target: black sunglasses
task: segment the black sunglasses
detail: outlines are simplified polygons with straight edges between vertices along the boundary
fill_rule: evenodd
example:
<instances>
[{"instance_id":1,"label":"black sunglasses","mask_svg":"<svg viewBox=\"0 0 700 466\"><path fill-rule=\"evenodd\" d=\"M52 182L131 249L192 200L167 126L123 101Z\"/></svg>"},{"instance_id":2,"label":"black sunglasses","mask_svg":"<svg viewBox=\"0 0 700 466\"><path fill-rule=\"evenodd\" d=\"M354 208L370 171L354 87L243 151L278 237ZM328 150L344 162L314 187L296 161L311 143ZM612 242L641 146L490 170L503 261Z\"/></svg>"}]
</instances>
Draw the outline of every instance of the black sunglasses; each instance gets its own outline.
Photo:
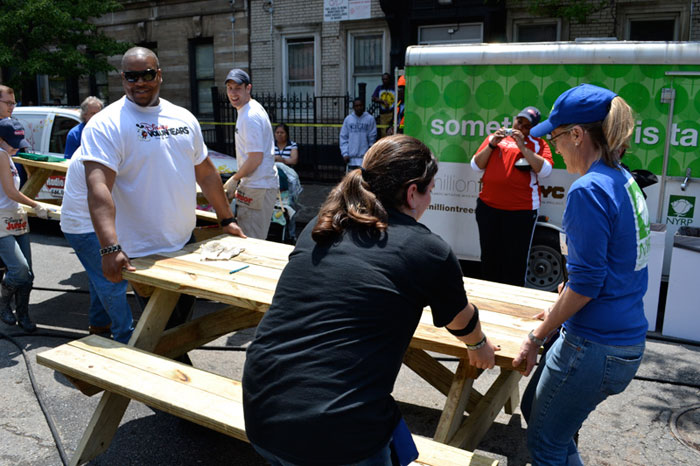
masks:
<instances>
[{"instance_id":1,"label":"black sunglasses","mask_svg":"<svg viewBox=\"0 0 700 466\"><path fill-rule=\"evenodd\" d=\"M156 78L157 74L157 70L153 69L147 69L142 71L123 71L124 78L129 82L133 83L137 82L140 77L144 82L148 82L152 81Z\"/></svg>"}]
</instances>

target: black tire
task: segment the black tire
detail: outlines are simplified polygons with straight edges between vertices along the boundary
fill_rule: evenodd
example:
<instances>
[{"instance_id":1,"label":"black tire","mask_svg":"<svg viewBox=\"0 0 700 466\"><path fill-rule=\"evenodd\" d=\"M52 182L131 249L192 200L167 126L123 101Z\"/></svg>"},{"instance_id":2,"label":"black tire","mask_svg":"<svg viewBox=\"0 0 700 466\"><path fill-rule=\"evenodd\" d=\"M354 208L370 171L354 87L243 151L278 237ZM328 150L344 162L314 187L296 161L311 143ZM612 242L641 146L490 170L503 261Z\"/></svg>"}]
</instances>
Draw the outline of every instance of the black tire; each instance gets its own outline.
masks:
<instances>
[{"instance_id":1,"label":"black tire","mask_svg":"<svg viewBox=\"0 0 700 466\"><path fill-rule=\"evenodd\" d=\"M537 229L530 249L526 279L526 287L536 289L547 291L556 291L559 284L564 281L564 259L561 253L559 243L559 235L556 231L545 229Z\"/></svg>"}]
</instances>

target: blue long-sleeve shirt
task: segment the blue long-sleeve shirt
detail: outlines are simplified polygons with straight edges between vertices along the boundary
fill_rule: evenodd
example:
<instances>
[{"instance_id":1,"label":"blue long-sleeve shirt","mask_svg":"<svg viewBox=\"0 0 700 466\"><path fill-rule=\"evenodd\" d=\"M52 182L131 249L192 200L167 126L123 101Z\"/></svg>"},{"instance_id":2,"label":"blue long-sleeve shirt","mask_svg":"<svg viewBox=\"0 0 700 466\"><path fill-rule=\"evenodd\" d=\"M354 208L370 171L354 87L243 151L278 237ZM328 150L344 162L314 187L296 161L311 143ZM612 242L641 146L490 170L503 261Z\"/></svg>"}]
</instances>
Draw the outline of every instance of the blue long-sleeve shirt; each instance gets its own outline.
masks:
<instances>
[{"instance_id":1,"label":"blue long-sleeve shirt","mask_svg":"<svg viewBox=\"0 0 700 466\"><path fill-rule=\"evenodd\" d=\"M568 194L563 224L567 236L569 288L577 293L593 299L563 324L569 332L600 343L614 345L631 345L644 341L648 325L645 318L642 299L646 291L648 278L647 265L650 243L650 228L647 207L641 190L628 172L620 167L616 169L599 160L594 163L586 174L573 183Z\"/></svg>"},{"instance_id":2,"label":"blue long-sleeve shirt","mask_svg":"<svg viewBox=\"0 0 700 466\"><path fill-rule=\"evenodd\" d=\"M82 122L71 129L68 134L66 140L65 146L64 155L66 159L70 159L74 153L80 145L82 132L86 122Z\"/></svg>"},{"instance_id":3,"label":"blue long-sleeve shirt","mask_svg":"<svg viewBox=\"0 0 700 466\"><path fill-rule=\"evenodd\" d=\"M344 119L340 134L340 150L343 157L350 157L348 164L350 166L361 166L365 152L375 143L377 134L376 123L373 117L366 112L359 117L353 112Z\"/></svg>"}]
</instances>

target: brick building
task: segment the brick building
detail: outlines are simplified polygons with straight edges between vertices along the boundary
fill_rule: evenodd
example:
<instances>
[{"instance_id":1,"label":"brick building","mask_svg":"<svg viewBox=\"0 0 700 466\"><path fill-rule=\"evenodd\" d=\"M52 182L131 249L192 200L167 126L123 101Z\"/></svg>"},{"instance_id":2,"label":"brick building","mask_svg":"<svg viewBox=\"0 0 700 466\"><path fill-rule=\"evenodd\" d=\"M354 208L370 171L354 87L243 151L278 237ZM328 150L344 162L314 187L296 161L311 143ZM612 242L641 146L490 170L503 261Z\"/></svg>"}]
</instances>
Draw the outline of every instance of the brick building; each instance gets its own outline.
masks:
<instances>
[{"instance_id":1,"label":"brick building","mask_svg":"<svg viewBox=\"0 0 700 466\"><path fill-rule=\"evenodd\" d=\"M381 73L402 67L406 47L413 44L459 42L567 41L585 37L601 37L631 40L700 40L700 0L615 0L605 3L605 7L589 15L587 21L533 14L529 7L534 3L523 0L291 0L122 0L123 9L95 20L104 32L117 39L156 49L164 70L163 96L177 104L187 107L202 118L211 117L211 85L220 86L227 70L235 66L251 71L255 92L280 94L311 93L318 95L357 95L363 82L369 94L380 81ZM47 96L40 103L46 104L58 99L64 104L76 104L87 95L97 94L112 102L123 94L118 73L112 72L71 82L59 78L42 76L36 81L45 87L38 94ZM120 57L111 57L110 62L118 69ZM582 4L571 0L560 4Z\"/></svg>"}]
</instances>

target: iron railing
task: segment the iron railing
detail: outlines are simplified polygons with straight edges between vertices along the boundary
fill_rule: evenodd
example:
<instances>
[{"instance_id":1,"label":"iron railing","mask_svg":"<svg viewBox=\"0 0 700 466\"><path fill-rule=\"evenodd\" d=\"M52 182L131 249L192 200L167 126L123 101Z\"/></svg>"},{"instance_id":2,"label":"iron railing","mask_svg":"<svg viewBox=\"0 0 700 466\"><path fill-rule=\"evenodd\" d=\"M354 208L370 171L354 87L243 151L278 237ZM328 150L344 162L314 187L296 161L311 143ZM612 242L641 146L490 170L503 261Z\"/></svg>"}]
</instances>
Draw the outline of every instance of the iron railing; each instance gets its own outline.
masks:
<instances>
[{"instance_id":1,"label":"iron railing","mask_svg":"<svg viewBox=\"0 0 700 466\"><path fill-rule=\"evenodd\" d=\"M336 182L345 174L345 165L340 154L339 143L339 135L343 120L350 110L351 99L348 95L336 96L258 94L253 96L266 110L274 127L278 123L286 123L290 130L290 138L299 145L299 162L295 168L302 180ZM237 113L229 102L225 92L219 92L218 87L212 87L214 122L202 122L202 128L206 144L212 149L235 157L235 124Z\"/></svg>"}]
</instances>

